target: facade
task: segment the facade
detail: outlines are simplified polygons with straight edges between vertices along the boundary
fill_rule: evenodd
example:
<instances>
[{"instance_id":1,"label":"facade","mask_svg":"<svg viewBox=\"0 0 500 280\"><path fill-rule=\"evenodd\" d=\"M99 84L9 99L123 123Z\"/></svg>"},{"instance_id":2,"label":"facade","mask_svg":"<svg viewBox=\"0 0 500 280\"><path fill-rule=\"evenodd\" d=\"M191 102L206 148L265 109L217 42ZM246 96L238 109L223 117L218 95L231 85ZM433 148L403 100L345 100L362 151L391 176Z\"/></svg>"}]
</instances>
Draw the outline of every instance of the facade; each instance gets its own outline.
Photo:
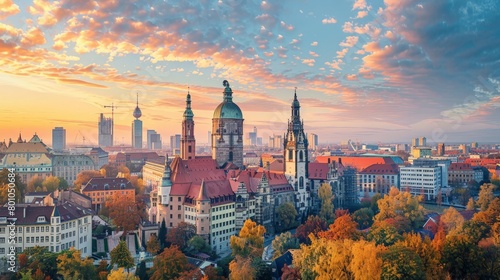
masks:
<instances>
[{"instance_id":1,"label":"facade","mask_svg":"<svg viewBox=\"0 0 500 280\"><path fill-rule=\"evenodd\" d=\"M180 155L180 151L181 135L179 134L174 135L170 136L170 148L172 152L173 155Z\"/></svg>"},{"instance_id":2,"label":"facade","mask_svg":"<svg viewBox=\"0 0 500 280\"><path fill-rule=\"evenodd\" d=\"M162 148L162 144L161 135L159 134L154 130L147 130L147 148L150 150L161 150Z\"/></svg>"},{"instance_id":3,"label":"facade","mask_svg":"<svg viewBox=\"0 0 500 280\"><path fill-rule=\"evenodd\" d=\"M412 147L412 155L414 158L427 157L431 157L432 155L432 149L429 147Z\"/></svg>"},{"instance_id":4,"label":"facade","mask_svg":"<svg viewBox=\"0 0 500 280\"><path fill-rule=\"evenodd\" d=\"M143 136L142 138L143 125L141 120L138 119L142 116L142 113L138 105L138 93L137 95L137 104L135 109L133 113L134 118L136 118L132 123L132 147L136 149L141 149L143 148L142 144Z\"/></svg>"},{"instance_id":5,"label":"facade","mask_svg":"<svg viewBox=\"0 0 500 280\"><path fill-rule=\"evenodd\" d=\"M360 171L357 176L357 183L358 187L359 197L371 197L376 193L384 195L389 193L390 188L393 186L399 189L399 167L395 164L374 164Z\"/></svg>"},{"instance_id":6,"label":"facade","mask_svg":"<svg viewBox=\"0 0 500 280\"><path fill-rule=\"evenodd\" d=\"M52 155L51 160L52 164L53 176L64 178L68 183L68 184L72 184L76 179L77 175L82 171L89 170L99 170L99 166L94 162L90 156L86 155Z\"/></svg>"},{"instance_id":7,"label":"facade","mask_svg":"<svg viewBox=\"0 0 500 280\"><path fill-rule=\"evenodd\" d=\"M36 246L45 247L52 252L60 252L73 247L81 251L81 257L89 257L92 253L92 212L77 205L70 202L65 202L60 204L50 206L16 205L15 217L10 216L7 207L0 207L0 257L6 257L10 246L13 245L8 243L10 231L8 225L12 218L16 218L15 226L16 230L16 252L19 253L28 248Z\"/></svg>"},{"instance_id":8,"label":"facade","mask_svg":"<svg viewBox=\"0 0 500 280\"><path fill-rule=\"evenodd\" d=\"M98 145L101 147L109 147L113 146L113 119L111 118L106 118L103 113L101 113L99 118L98 127Z\"/></svg>"},{"instance_id":9,"label":"facade","mask_svg":"<svg viewBox=\"0 0 500 280\"><path fill-rule=\"evenodd\" d=\"M223 84L225 88L223 94L223 102L218 105L214 112L212 122L212 158L216 160L218 165L222 166L227 163L232 163L239 167L243 167L243 121L244 121L241 109L233 102L232 97L233 92L229 85L228 81L224 80Z\"/></svg>"},{"instance_id":10,"label":"facade","mask_svg":"<svg viewBox=\"0 0 500 280\"><path fill-rule=\"evenodd\" d=\"M62 127L55 127L52 131L52 147L54 151L62 151L66 149L66 130Z\"/></svg>"},{"instance_id":11,"label":"facade","mask_svg":"<svg viewBox=\"0 0 500 280\"><path fill-rule=\"evenodd\" d=\"M318 135L311 133L310 132L307 136L308 141L309 145L309 149L314 150L316 150L318 146Z\"/></svg>"},{"instance_id":12,"label":"facade","mask_svg":"<svg viewBox=\"0 0 500 280\"><path fill-rule=\"evenodd\" d=\"M185 111L183 115L182 127L181 144L181 159L191 159L195 158L195 151L196 145L194 133L194 121L193 119L194 115L191 108L191 96L188 92L186 100L186 107Z\"/></svg>"},{"instance_id":13,"label":"facade","mask_svg":"<svg viewBox=\"0 0 500 280\"><path fill-rule=\"evenodd\" d=\"M444 156L445 152L445 143L438 143L437 150L437 155L440 156Z\"/></svg>"},{"instance_id":14,"label":"facade","mask_svg":"<svg viewBox=\"0 0 500 280\"><path fill-rule=\"evenodd\" d=\"M451 160L447 158L420 158L413 160L413 165L416 166L437 166L441 168L441 187L444 188L448 186L448 170L450 166L451 162Z\"/></svg>"},{"instance_id":15,"label":"facade","mask_svg":"<svg viewBox=\"0 0 500 280\"><path fill-rule=\"evenodd\" d=\"M426 200L431 200L435 199L442 186L442 170L441 166L433 165L435 166L418 166L400 167L400 185L401 190L410 192L413 195L418 196L423 195Z\"/></svg>"},{"instance_id":16,"label":"facade","mask_svg":"<svg viewBox=\"0 0 500 280\"><path fill-rule=\"evenodd\" d=\"M295 92L293 101L291 107L291 118L288 125L288 128L284 142L284 160L285 164L284 171L289 183L294 187L296 194L296 201L295 205L301 217L308 210L310 202L308 180L308 141L304 129L303 122L300 118L300 105Z\"/></svg>"},{"instance_id":17,"label":"facade","mask_svg":"<svg viewBox=\"0 0 500 280\"><path fill-rule=\"evenodd\" d=\"M483 173L481 169L472 167L469 163L451 163L448 169L448 185L467 185L470 181L474 181L478 183L483 180Z\"/></svg>"},{"instance_id":18,"label":"facade","mask_svg":"<svg viewBox=\"0 0 500 280\"><path fill-rule=\"evenodd\" d=\"M125 195L133 195L135 201L135 189L132 185L127 179L123 178L92 178L86 185L81 188L81 193L91 198L92 200L92 208L97 212L103 207L107 199L113 196L114 193L117 193Z\"/></svg>"},{"instance_id":19,"label":"facade","mask_svg":"<svg viewBox=\"0 0 500 280\"><path fill-rule=\"evenodd\" d=\"M17 142L10 144L4 154L3 158L0 159L0 169L7 168L14 168L16 172L24 183L28 183L31 178L35 176L41 177L43 179L52 175L52 165L50 151L49 149L36 134L27 142L23 140L20 133Z\"/></svg>"}]
</instances>

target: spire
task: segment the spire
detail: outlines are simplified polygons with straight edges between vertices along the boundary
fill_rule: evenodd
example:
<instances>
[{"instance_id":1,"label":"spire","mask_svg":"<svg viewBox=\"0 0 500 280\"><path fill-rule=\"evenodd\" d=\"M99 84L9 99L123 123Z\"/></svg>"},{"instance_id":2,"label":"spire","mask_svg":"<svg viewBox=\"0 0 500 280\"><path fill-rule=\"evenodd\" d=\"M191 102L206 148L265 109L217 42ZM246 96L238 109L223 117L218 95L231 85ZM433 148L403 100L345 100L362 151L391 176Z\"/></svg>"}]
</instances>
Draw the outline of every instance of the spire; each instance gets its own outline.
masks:
<instances>
[{"instance_id":1,"label":"spire","mask_svg":"<svg viewBox=\"0 0 500 280\"><path fill-rule=\"evenodd\" d=\"M206 192L204 180L203 178L200 187L199 193L196 200L199 201L205 200L209 200L209 198Z\"/></svg>"},{"instance_id":2,"label":"spire","mask_svg":"<svg viewBox=\"0 0 500 280\"><path fill-rule=\"evenodd\" d=\"M142 113L138 105L138 93L140 92L137 92L136 107L133 113L133 116L137 119L139 119L142 115Z\"/></svg>"},{"instance_id":3,"label":"spire","mask_svg":"<svg viewBox=\"0 0 500 280\"><path fill-rule=\"evenodd\" d=\"M20 131L19 136L17 142L18 143L23 143L22 136L21 137L21 133Z\"/></svg>"},{"instance_id":4,"label":"spire","mask_svg":"<svg viewBox=\"0 0 500 280\"><path fill-rule=\"evenodd\" d=\"M223 86L225 87L223 94L224 92L224 102L232 102L232 93L233 93L231 88L230 87L229 82L226 80L224 80L223 82Z\"/></svg>"},{"instance_id":5,"label":"spire","mask_svg":"<svg viewBox=\"0 0 500 280\"><path fill-rule=\"evenodd\" d=\"M166 154L165 165L165 167L163 175L161 187L170 187L172 186L171 175L171 171L170 164L168 158L168 154Z\"/></svg>"},{"instance_id":6,"label":"spire","mask_svg":"<svg viewBox=\"0 0 500 280\"><path fill-rule=\"evenodd\" d=\"M191 96L189 90L189 86L188 89L188 93L186 99L186 108L183 115L184 117L184 119L189 119L189 120L193 119L194 115L191 108Z\"/></svg>"}]
</instances>

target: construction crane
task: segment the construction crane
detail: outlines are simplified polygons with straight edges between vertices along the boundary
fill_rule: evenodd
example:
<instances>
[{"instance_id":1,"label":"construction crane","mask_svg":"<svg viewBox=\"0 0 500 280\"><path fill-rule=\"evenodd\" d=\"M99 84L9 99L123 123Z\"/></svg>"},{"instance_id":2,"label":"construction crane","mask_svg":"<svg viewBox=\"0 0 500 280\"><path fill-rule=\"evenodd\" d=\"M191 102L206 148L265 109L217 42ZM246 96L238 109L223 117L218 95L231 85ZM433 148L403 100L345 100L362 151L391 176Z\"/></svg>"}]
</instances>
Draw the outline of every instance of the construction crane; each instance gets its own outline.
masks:
<instances>
[{"instance_id":1,"label":"construction crane","mask_svg":"<svg viewBox=\"0 0 500 280\"><path fill-rule=\"evenodd\" d=\"M104 105L104 108L111 108L112 112L112 116L111 121L112 121L111 132L112 137L111 142L113 146L114 140L114 113L114 109L119 107L120 106L115 106L113 102L112 105Z\"/></svg>"}]
</instances>

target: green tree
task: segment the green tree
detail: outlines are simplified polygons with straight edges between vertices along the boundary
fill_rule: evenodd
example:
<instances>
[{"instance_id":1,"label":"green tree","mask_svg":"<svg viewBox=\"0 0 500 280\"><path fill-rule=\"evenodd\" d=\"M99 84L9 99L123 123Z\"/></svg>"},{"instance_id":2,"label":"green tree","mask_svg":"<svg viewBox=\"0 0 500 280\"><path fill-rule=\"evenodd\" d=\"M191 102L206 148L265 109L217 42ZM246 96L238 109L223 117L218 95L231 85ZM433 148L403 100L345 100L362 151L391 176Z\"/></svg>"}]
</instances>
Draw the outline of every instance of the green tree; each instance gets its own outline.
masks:
<instances>
[{"instance_id":1,"label":"green tree","mask_svg":"<svg viewBox=\"0 0 500 280\"><path fill-rule=\"evenodd\" d=\"M117 264L119 268L120 267L126 268L128 272L128 269L134 266L134 259L133 259L125 241L120 241L116 247L110 252L111 260L111 265Z\"/></svg>"},{"instance_id":2,"label":"green tree","mask_svg":"<svg viewBox=\"0 0 500 280\"><path fill-rule=\"evenodd\" d=\"M162 249L166 247L166 239L167 231L165 221L165 219L163 219L161 223L161 225L159 231L158 237L160 244L160 250L164 250Z\"/></svg>"},{"instance_id":3,"label":"green tree","mask_svg":"<svg viewBox=\"0 0 500 280\"><path fill-rule=\"evenodd\" d=\"M39 270L47 277L53 279L57 279L57 258L62 253L56 253L50 252L47 248L43 247L36 246L34 247L25 249L23 253L18 256L19 258L20 271L26 271L28 268L35 272Z\"/></svg>"},{"instance_id":4,"label":"green tree","mask_svg":"<svg viewBox=\"0 0 500 280\"><path fill-rule=\"evenodd\" d=\"M353 213L352 217L354 221L358 224L360 229L365 229L370 227L373 223L374 211L370 208L361 208Z\"/></svg>"},{"instance_id":5,"label":"green tree","mask_svg":"<svg viewBox=\"0 0 500 280\"><path fill-rule=\"evenodd\" d=\"M188 266L188 262L186 257L182 253L177 246L173 245L173 246L167 248L160 254L154 259L154 263L151 269L152 273L150 280L166 280L175 279L180 276L182 272L187 270Z\"/></svg>"},{"instance_id":6,"label":"green tree","mask_svg":"<svg viewBox=\"0 0 500 280\"><path fill-rule=\"evenodd\" d=\"M309 234L313 233L312 234L317 237L317 234L322 231L326 230L328 228L327 224L325 220L317 216L309 216L305 223L300 225L296 230L295 235L299 240L300 243L310 244L310 241Z\"/></svg>"},{"instance_id":7,"label":"green tree","mask_svg":"<svg viewBox=\"0 0 500 280\"><path fill-rule=\"evenodd\" d=\"M247 219L239 233L239 236L230 236L230 244L232 251L232 256L253 257L261 257L263 252L264 246L264 239L265 229L262 225L258 225L253 221Z\"/></svg>"},{"instance_id":8,"label":"green tree","mask_svg":"<svg viewBox=\"0 0 500 280\"><path fill-rule=\"evenodd\" d=\"M423 280L425 279L424 268L421 259L418 254L408 248L404 246L391 246L387 251L382 254L382 261L383 259L381 279Z\"/></svg>"},{"instance_id":9,"label":"green tree","mask_svg":"<svg viewBox=\"0 0 500 280\"><path fill-rule=\"evenodd\" d=\"M377 245L381 245L390 246L403 239L404 238L400 235L395 227L387 224L383 223L376 227L372 227L369 233L368 234L367 239L370 241L374 241Z\"/></svg>"},{"instance_id":10,"label":"green tree","mask_svg":"<svg viewBox=\"0 0 500 280\"><path fill-rule=\"evenodd\" d=\"M48 192L52 192L59 188L60 182L60 181L59 177L52 176L48 176L50 177L47 177L43 180L42 185L43 189L44 189Z\"/></svg>"},{"instance_id":11,"label":"green tree","mask_svg":"<svg viewBox=\"0 0 500 280\"><path fill-rule=\"evenodd\" d=\"M331 187L328 183L323 183L320 187L318 191L318 196L321 202L321 206L319 216L327 221L333 220L335 218L334 215L333 195Z\"/></svg>"},{"instance_id":12,"label":"green tree","mask_svg":"<svg viewBox=\"0 0 500 280\"><path fill-rule=\"evenodd\" d=\"M194 254L202 252L203 253L210 254L212 250L210 246L201 236L195 235L189 240L187 244L188 250L189 251Z\"/></svg>"},{"instance_id":13,"label":"green tree","mask_svg":"<svg viewBox=\"0 0 500 280\"><path fill-rule=\"evenodd\" d=\"M62 177L57 177L59 180L59 184L58 188L63 190L67 190L69 186L68 182L67 181L67 180Z\"/></svg>"},{"instance_id":14,"label":"green tree","mask_svg":"<svg viewBox=\"0 0 500 280\"><path fill-rule=\"evenodd\" d=\"M483 262L483 258L478 246L471 241L466 235L455 235L447 238L443 250L442 257L442 261L446 269L449 273L452 279L476 279L481 269L481 265Z\"/></svg>"},{"instance_id":15,"label":"green tree","mask_svg":"<svg viewBox=\"0 0 500 280\"><path fill-rule=\"evenodd\" d=\"M148 280L149 278L147 274L147 270L145 261L144 260L140 262L139 267L136 271L136 276L141 280Z\"/></svg>"},{"instance_id":16,"label":"green tree","mask_svg":"<svg viewBox=\"0 0 500 280\"><path fill-rule=\"evenodd\" d=\"M377 193L373 195L371 199L371 203L370 207L375 215L379 213L379 210L378 201L384 197L379 193Z\"/></svg>"},{"instance_id":17,"label":"green tree","mask_svg":"<svg viewBox=\"0 0 500 280\"><path fill-rule=\"evenodd\" d=\"M187 248L188 242L195 234L196 232L196 228L194 225L184 222L180 222L176 227L169 229L168 233L167 234L166 240L170 245L174 245L178 246L180 250L184 251Z\"/></svg>"},{"instance_id":18,"label":"green tree","mask_svg":"<svg viewBox=\"0 0 500 280\"><path fill-rule=\"evenodd\" d=\"M277 228L279 228L283 230L284 231L291 228L295 226L296 224L297 211L292 203L288 202L282 204L276 208L277 220Z\"/></svg>"},{"instance_id":19,"label":"green tree","mask_svg":"<svg viewBox=\"0 0 500 280\"><path fill-rule=\"evenodd\" d=\"M273 259L274 259L282 255L290 249L298 249L300 246L299 241L297 238L293 237L291 233L289 232L285 232L281 234L275 237L275 238L272 242L272 247L274 250Z\"/></svg>"},{"instance_id":20,"label":"green tree","mask_svg":"<svg viewBox=\"0 0 500 280\"><path fill-rule=\"evenodd\" d=\"M483 184L480 188L479 197L477 201L477 205L478 205L481 211L485 211L493 200L494 198L493 190L495 189L495 185L491 184Z\"/></svg>"},{"instance_id":21,"label":"green tree","mask_svg":"<svg viewBox=\"0 0 500 280\"><path fill-rule=\"evenodd\" d=\"M93 259L89 258L82 260L80 251L75 249L71 249L64 252L57 257L57 272L65 278L63 279L96 279L97 277L95 266L93 264Z\"/></svg>"},{"instance_id":22,"label":"green tree","mask_svg":"<svg viewBox=\"0 0 500 280\"><path fill-rule=\"evenodd\" d=\"M388 195L386 195L381 199L377 201L379 213L374 216L374 221L382 221L389 218L394 218L398 216L402 216L410 220L412 228L416 229L420 227L423 221L424 215L424 209L419 203L418 198L414 197L408 192L399 192L398 188L392 187Z\"/></svg>"},{"instance_id":23,"label":"green tree","mask_svg":"<svg viewBox=\"0 0 500 280\"><path fill-rule=\"evenodd\" d=\"M160 244L156 235L154 234L153 233L150 237L150 238L146 245L147 249L147 251L153 255L156 255L160 249Z\"/></svg>"}]
</instances>

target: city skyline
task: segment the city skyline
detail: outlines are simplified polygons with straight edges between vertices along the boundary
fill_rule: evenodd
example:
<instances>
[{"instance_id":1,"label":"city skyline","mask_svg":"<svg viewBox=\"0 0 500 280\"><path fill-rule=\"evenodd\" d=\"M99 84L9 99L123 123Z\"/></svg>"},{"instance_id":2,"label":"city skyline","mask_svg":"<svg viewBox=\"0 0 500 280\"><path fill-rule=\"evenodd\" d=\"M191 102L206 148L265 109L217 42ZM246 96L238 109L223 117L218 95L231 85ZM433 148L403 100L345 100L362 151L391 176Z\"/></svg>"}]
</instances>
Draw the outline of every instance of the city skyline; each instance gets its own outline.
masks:
<instances>
[{"instance_id":1,"label":"city skyline","mask_svg":"<svg viewBox=\"0 0 500 280\"><path fill-rule=\"evenodd\" d=\"M366 142L410 142L411 138L426 136L429 142L492 142L500 137L500 86L498 64L500 60L500 31L496 29L498 4L493 1L478 3L459 1L338 1L328 6L312 2L292 1L284 5L262 1L229 0L211 3L193 4L175 1L147 3L108 3L60 1L3 2L0 13L0 51L2 95L0 138L16 140L20 130L25 139L36 133L47 143L51 143L51 132L54 127L65 127L67 144L81 144L84 136L88 144L97 144L98 121L100 113L109 118L112 110L103 106L114 105L114 143L130 145L134 107L139 93L144 136L147 130L156 130L165 139L180 132L188 86L191 93L197 143L204 143L211 124L213 111L223 98L222 81L226 79L232 84L234 101L243 111L245 136L256 126L262 139L285 133L296 86L306 133L317 134L323 143L336 143L350 139Z\"/></svg>"}]
</instances>

